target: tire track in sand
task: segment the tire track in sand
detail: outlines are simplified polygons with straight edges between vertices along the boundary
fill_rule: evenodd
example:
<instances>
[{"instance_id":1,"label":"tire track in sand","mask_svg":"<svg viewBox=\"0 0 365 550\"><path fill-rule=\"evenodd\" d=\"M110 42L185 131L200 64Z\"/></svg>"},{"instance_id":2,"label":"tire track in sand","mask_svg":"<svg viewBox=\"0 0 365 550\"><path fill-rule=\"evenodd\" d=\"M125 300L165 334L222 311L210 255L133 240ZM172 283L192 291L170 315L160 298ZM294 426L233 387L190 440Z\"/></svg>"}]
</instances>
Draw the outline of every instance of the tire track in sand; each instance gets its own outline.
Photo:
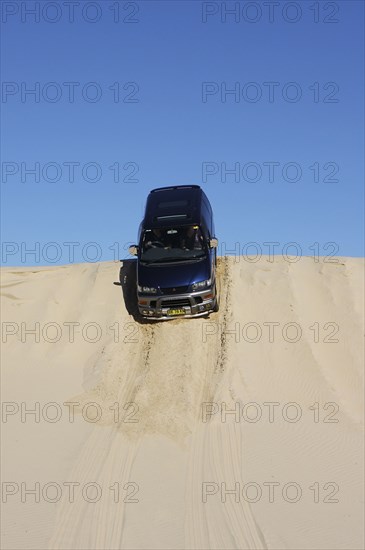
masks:
<instances>
[{"instance_id":1,"label":"tire track in sand","mask_svg":"<svg viewBox=\"0 0 365 550\"><path fill-rule=\"evenodd\" d=\"M185 547L191 549L212 548L267 549L265 539L254 519L249 503L241 500L238 504L230 495L223 504L218 494L203 502L202 488L204 482L226 482L228 488L234 487L234 482L241 480L241 434L239 424L222 424L214 417L210 422L203 423L201 417L197 422L191 441L186 497ZM208 358L212 366L207 368L208 377L202 393L201 403L214 402L215 396L225 380L228 370L229 348L226 337L226 329L231 317L231 303L232 275L230 271L231 262L228 257L221 258L220 283L221 302L217 321L221 327L220 336L214 349L209 351Z\"/></svg>"},{"instance_id":2,"label":"tire track in sand","mask_svg":"<svg viewBox=\"0 0 365 550\"><path fill-rule=\"evenodd\" d=\"M141 341L136 350L132 349L125 355L127 368L122 368L120 357L122 350L120 344L110 343L103 354L104 376L102 380L91 392L75 397L72 401L80 403L79 411L84 403L97 402L103 410L103 421L101 425L94 425L91 433L83 447L76 463L69 475L69 481L80 483L81 487L90 482L98 483L102 489L102 497L97 503L91 503L81 498L70 504L66 494L60 503L53 535L49 544L49 549L115 549L120 548L126 507L125 492L116 504L110 487L117 482L123 485L130 481L131 470L141 438L130 430L129 437L122 430L124 419L116 421L114 409L110 410L110 406L117 402L121 404L133 402L138 387L148 371L150 364L150 353L154 344L158 327L143 325L141 329Z\"/></svg>"},{"instance_id":3,"label":"tire track in sand","mask_svg":"<svg viewBox=\"0 0 365 550\"><path fill-rule=\"evenodd\" d=\"M215 346L202 342L203 318L189 320L176 320L166 323L138 325L138 342L127 349L119 344L110 341L98 355L92 358L92 367L102 373L102 379L94 388L70 400L77 403L76 412L81 412L83 405L92 402L97 403L103 412L101 421L93 426L91 434L82 449L76 464L70 473L69 480L83 484L93 482L100 484L107 496L93 505L82 500L71 504L66 500L61 501L55 529L50 545L50 549L79 548L121 548L126 508L124 503L115 504L108 488L117 481L131 482L131 471L141 440L145 434L159 434L174 440L182 446L187 435L191 433L200 413L200 405L207 388L223 369L225 360L222 354L211 360L210 355ZM123 417L119 422L115 422L113 406L117 401L121 405L132 402L138 406L138 423L125 423ZM202 363L201 348L204 344L207 352Z\"/></svg>"},{"instance_id":4,"label":"tire track in sand","mask_svg":"<svg viewBox=\"0 0 365 550\"><path fill-rule=\"evenodd\" d=\"M213 401L228 369L228 349L224 328L230 320L230 297L232 281L229 258L219 260L217 277L221 288L221 310L208 319L176 320L166 323L138 325L138 342L127 349L120 344L110 341L98 356L92 358L103 378L95 387L74 399L80 411L84 403L97 402L103 411L102 421L94 426L68 479L82 485L96 481L103 489L102 499L93 504L80 499L71 504L65 498L60 504L54 533L49 545L49 549L114 549L122 547L124 526L127 509L122 497L116 504L109 488L116 482L122 483L133 482L131 478L133 464L143 437L152 434L162 435L173 440L183 449L191 445L189 470L187 482L187 507L186 548L209 548L209 530L215 529L215 513L207 515L200 498L199 482L210 470L217 479L228 477L233 467L239 472L239 440L236 433L213 433L210 424L201 425L201 404L205 401ZM223 514L230 529L216 536L224 548L226 532L231 531L238 545L246 544L246 548L263 548L248 507L244 507L240 513L235 509ZM117 402L122 405L133 401L138 407L138 423L126 423L123 417L116 423L112 406ZM203 341L203 327L206 322L221 323L222 329L219 338ZM226 450L223 460L218 451L223 445Z\"/></svg>"}]
</instances>

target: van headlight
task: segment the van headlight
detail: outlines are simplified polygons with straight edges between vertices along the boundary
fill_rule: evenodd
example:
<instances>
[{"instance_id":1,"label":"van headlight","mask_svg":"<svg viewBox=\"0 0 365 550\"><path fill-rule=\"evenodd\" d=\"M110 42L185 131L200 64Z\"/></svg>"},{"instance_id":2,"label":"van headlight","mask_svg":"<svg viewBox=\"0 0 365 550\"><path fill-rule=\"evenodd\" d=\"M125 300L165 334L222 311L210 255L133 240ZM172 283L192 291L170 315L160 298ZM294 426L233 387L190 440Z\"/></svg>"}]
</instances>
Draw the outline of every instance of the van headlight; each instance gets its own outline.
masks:
<instances>
[{"instance_id":1,"label":"van headlight","mask_svg":"<svg viewBox=\"0 0 365 550\"><path fill-rule=\"evenodd\" d=\"M212 280L210 279L199 282L193 283L192 286L192 290L201 290L207 288L208 288L211 286Z\"/></svg>"},{"instance_id":2,"label":"van headlight","mask_svg":"<svg viewBox=\"0 0 365 550\"><path fill-rule=\"evenodd\" d=\"M150 287L137 285L138 288L138 292L144 293L155 294L157 293L157 289L153 287Z\"/></svg>"}]
</instances>

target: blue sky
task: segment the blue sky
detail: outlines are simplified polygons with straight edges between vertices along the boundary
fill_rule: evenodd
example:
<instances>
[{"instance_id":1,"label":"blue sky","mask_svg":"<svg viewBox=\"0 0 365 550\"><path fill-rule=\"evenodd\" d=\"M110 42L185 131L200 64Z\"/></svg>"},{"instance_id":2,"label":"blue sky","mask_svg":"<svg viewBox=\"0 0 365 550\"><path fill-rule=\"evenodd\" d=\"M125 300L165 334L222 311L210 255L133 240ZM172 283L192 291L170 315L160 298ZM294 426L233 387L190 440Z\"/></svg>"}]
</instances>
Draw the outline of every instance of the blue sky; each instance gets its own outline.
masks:
<instances>
[{"instance_id":1,"label":"blue sky","mask_svg":"<svg viewBox=\"0 0 365 550\"><path fill-rule=\"evenodd\" d=\"M3 265L65 264L74 261L111 260L128 256L127 245L135 241L148 191L154 187L188 183L201 184L212 202L221 254L234 249L236 241L242 253L250 252L246 245L252 241L263 254L270 252L265 242L277 242L276 253L295 241L305 255L313 254L314 242L321 256L335 251L340 256L363 256L364 161L363 108L364 3L360 1L332 2L278 2L270 7L267 2L205 2L195 1L81 2L73 4L74 22L70 21L70 4L42 1L2 1L2 217Z\"/></svg>"}]
</instances>

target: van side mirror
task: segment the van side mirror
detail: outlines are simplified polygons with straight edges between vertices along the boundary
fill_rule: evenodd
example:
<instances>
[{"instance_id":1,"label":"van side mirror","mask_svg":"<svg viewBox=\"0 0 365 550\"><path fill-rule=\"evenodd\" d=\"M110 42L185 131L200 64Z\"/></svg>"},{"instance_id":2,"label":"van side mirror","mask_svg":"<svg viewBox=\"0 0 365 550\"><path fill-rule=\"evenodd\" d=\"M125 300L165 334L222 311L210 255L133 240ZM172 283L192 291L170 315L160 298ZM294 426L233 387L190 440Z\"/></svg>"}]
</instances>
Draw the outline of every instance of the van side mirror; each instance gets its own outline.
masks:
<instances>
[{"instance_id":1,"label":"van side mirror","mask_svg":"<svg viewBox=\"0 0 365 550\"><path fill-rule=\"evenodd\" d=\"M136 256L138 255L138 246L136 245L133 245L129 246L128 250L131 255Z\"/></svg>"},{"instance_id":2,"label":"van side mirror","mask_svg":"<svg viewBox=\"0 0 365 550\"><path fill-rule=\"evenodd\" d=\"M212 248L217 248L218 246L218 239L216 238L211 238L209 242L209 246Z\"/></svg>"}]
</instances>

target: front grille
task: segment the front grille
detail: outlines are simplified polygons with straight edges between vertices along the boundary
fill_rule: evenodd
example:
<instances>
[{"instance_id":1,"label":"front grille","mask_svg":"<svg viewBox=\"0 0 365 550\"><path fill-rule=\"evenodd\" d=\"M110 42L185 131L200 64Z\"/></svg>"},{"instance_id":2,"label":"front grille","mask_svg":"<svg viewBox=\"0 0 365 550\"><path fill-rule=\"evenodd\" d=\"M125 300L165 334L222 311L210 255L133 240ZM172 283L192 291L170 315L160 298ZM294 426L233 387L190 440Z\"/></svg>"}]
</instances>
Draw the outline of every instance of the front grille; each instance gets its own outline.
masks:
<instances>
[{"instance_id":1,"label":"front grille","mask_svg":"<svg viewBox=\"0 0 365 550\"><path fill-rule=\"evenodd\" d=\"M171 294L176 294L183 293L187 292L188 288L188 286L179 286L175 287L161 287L161 293L166 295Z\"/></svg>"},{"instance_id":2,"label":"front grille","mask_svg":"<svg viewBox=\"0 0 365 550\"><path fill-rule=\"evenodd\" d=\"M190 300L187 298L178 298L176 299L162 300L161 303L161 307L164 308L168 307L169 308L178 308L187 306L190 307L191 305Z\"/></svg>"}]
</instances>

